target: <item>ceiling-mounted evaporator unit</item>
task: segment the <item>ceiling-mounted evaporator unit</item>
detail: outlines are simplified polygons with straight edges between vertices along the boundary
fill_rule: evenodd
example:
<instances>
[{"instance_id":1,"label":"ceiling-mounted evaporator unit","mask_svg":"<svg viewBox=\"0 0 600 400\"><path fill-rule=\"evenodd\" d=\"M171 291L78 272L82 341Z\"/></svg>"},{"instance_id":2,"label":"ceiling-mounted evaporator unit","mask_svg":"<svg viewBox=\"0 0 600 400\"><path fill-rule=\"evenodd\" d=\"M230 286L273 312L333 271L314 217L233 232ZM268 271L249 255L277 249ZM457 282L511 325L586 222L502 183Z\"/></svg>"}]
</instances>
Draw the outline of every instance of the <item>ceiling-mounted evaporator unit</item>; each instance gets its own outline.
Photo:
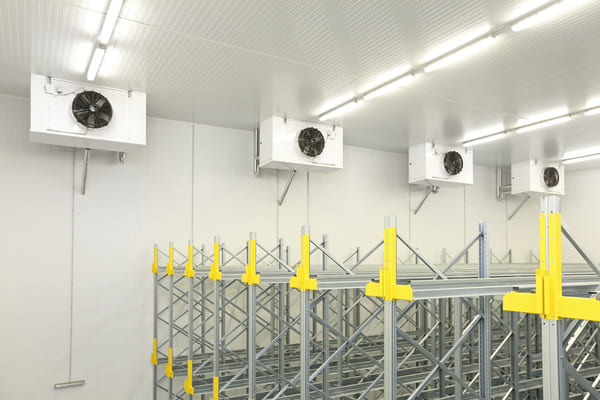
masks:
<instances>
[{"instance_id":1,"label":"ceiling-mounted evaporator unit","mask_svg":"<svg viewBox=\"0 0 600 400\"><path fill-rule=\"evenodd\" d=\"M31 75L31 116L30 141L35 142L81 148L124 152L132 150L146 144L146 93L117 89L112 89L37 75Z\"/></svg>"},{"instance_id":2,"label":"ceiling-mounted evaporator unit","mask_svg":"<svg viewBox=\"0 0 600 400\"><path fill-rule=\"evenodd\" d=\"M334 171L343 168L343 128L289 119L275 116L271 116L260 124L259 137L259 168L268 168L319 171L323 172Z\"/></svg>"},{"instance_id":3,"label":"ceiling-mounted evaporator unit","mask_svg":"<svg viewBox=\"0 0 600 400\"><path fill-rule=\"evenodd\" d=\"M534 160L525 160L527 161L516 162L511 165L511 194L518 194L523 193L533 195L564 195L565 191L565 181L564 166L559 162L542 162Z\"/></svg>"},{"instance_id":4,"label":"ceiling-mounted evaporator unit","mask_svg":"<svg viewBox=\"0 0 600 400\"><path fill-rule=\"evenodd\" d=\"M410 146L409 151L409 183L414 184L437 186L448 186L469 184L473 184L473 153L472 149L463 147L450 147L428 143L421 143L421 144Z\"/></svg>"}]
</instances>

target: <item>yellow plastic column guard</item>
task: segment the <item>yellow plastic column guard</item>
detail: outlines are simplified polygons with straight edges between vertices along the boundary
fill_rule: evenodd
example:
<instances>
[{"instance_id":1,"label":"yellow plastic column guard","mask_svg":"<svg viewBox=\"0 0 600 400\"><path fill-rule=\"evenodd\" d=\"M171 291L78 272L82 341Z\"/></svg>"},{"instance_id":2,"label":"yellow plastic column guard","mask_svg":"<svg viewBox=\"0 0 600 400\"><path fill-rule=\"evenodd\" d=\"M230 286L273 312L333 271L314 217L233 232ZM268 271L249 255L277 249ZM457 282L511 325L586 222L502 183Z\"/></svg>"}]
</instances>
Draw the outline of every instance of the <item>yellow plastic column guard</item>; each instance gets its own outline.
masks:
<instances>
[{"instance_id":1,"label":"yellow plastic column guard","mask_svg":"<svg viewBox=\"0 0 600 400\"><path fill-rule=\"evenodd\" d=\"M166 274L169 275L174 275L173 260L173 246L171 243L169 246L169 258L168 262L166 266Z\"/></svg>"},{"instance_id":2,"label":"yellow plastic column guard","mask_svg":"<svg viewBox=\"0 0 600 400\"><path fill-rule=\"evenodd\" d=\"M187 378L184 382L184 389L185 393L189 394L194 395L194 388L192 383L193 381L193 362L192 360L188 360L187 365Z\"/></svg>"},{"instance_id":3,"label":"yellow plastic column guard","mask_svg":"<svg viewBox=\"0 0 600 400\"><path fill-rule=\"evenodd\" d=\"M213 395L211 398L211 400L218 400L219 396L219 377L213 377Z\"/></svg>"},{"instance_id":4,"label":"yellow plastic column guard","mask_svg":"<svg viewBox=\"0 0 600 400\"><path fill-rule=\"evenodd\" d=\"M166 364L165 371L165 375L170 378L172 379L174 377L173 370L173 358L172 360L173 354L173 350L174 349L170 348L168 350L168 363Z\"/></svg>"},{"instance_id":5,"label":"yellow plastic column guard","mask_svg":"<svg viewBox=\"0 0 600 400\"><path fill-rule=\"evenodd\" d=\"M158 248L156 244L154 247L154 260L152 264L152 272L153 274L157 274L158 272Z\"/></svg>"},{"instance_id":6,"label":"yellow plastic column guard","mask_svg":"<svg viewBox=\"0 0 600 400\"><path fill-rule=\"evenodd\" d=\"M191 242L188 246L188 261L186 264L184 275L189 278L191 278L195 276L195 272L193 266L193 258L194 248Z\"/></svg>"},{"instance_id":7,"label":"yellow plastic column guard","mask_svg":"<svg viewBox=\"0 0 600 400\"><path fill-rule=\"evenodd\" d=\"M157 365L158 364L157 359L157 340L155 337L153 340L153 352L151 355L151 362L153 365Z\"/></svg>"},{"instance_id":8,"label":"yellow plastic column guard","mask_svg":"<svg viewBox=\"0 0 600 400\"><path fill-rule=\"evenodd\" d=\"M246 272L242 276L242 282L246 283L250 285L260 284L260 274L256 274L256 239L249 239L248 244L248 263L246 266Z\"/></svg>"},{"instance_id":9,"label":"yellow plastic column guard","mask_svg":"<svg viewBox=\"0 0 600 400\"><path fill-rule=\"evenodd\" d=\"M556 319L567 318L600 321L600 302L595 298L562 297L562 265L561 242L561 213L548 213L548 239L545 234L546 224L546 214L542 213L539 220L540 244L540 267L536 272L536 290L535 294L525 293L520 293L513 291L505 295L503 299L503 308L508 311L522 312L539 314L544 319ZM548 240L548 260L546 260L546 240Z\"/></svg>"},{"instance_id":10,"label":"yellow plastic column guard","mask_svg":"<svg viewBox=\"0 0 600 400\"><path fill-rule=\"evenodd\" d=\"M413 300L413 293L410 285L399 285L396 283L397 263L397 231L396 227L391 226L384 228L384 265L379 268L379 282L372 282L368 283L365 290L366 296L381 297L385 300Z\"/></svg>"},{"instance_id":11,"label":"yellow plastic column guard","mask_svg":"<svg viewBox=\"0 0 600 400\"><path fill-rule=\"evenodd\" d=\"M214 281L222 280L222 274L219 270L220 258L219 253L220 255L220 246L218 241L214 241L213 254L213 261L214 261L212 265L209 274L209 279L213 280Z\"/></svg>"},{"instance_id":12,"label":"yellow plastic column guard","mask_svg":"<svg viewBox=\"0 0 600 400\"><path fill-rule=\"evenodd\" d=\"M296 275L290 279L290 287L299 289L300 291L317 290L317 278L310 278L310 238L309 234L303 234L301 237L301 261L297 268Z\"/></svg>"}]
</instances>

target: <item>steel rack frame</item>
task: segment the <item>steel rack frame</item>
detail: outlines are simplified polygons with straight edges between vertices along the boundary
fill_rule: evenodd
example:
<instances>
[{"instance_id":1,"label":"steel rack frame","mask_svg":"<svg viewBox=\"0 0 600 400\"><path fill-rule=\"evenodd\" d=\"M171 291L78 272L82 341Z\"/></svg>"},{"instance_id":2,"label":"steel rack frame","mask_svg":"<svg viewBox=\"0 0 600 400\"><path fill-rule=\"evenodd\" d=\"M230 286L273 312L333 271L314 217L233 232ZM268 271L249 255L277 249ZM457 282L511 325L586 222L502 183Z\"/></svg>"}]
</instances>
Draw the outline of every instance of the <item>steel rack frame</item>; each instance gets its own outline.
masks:
<instances>
[{"instance_id":1,"label":"steel rack frame","mask_svg":"<svg viewBox=\"0 0 600 400\"><path fill-rule=\"evenodd\" d=\"M543 373L550 361L547 329L540 318L531 313L507 311L502 297L518 288L522 292L537 290L533 264L511 264L511 252L499 259L490 250L486 223L479 224L479 232L454 258L442 250L443 265L435 265L396 231L395 218L385 217L384 239L364 253L357 247L347 257L338 259L331 254L329 237L311 238L309 226L302 227L300 245L301 259L292 265L283 238L273 246L262 245L254 232L243 246L234 251L216 237L211 250L188 243L187 251L177 250L171 242L166 250L154 246L154 304L152 365L153 369L153 399L315 399L496 399L540 399L547 388ZM600 325L592 320L562 319L553 341L559 344L560 373L564 376L564 396L559 398L600 399L596 388L600 382ZM563 295L595 297L600 287L600 270L565 227L563 233L587 263L564 265ZM406 265L398 256L398 244L410 250ZM469 252L478 254L476 263L462 263ZM383 265L377 269L372 261L383 252Z\"/></svg>"}]
</instances>

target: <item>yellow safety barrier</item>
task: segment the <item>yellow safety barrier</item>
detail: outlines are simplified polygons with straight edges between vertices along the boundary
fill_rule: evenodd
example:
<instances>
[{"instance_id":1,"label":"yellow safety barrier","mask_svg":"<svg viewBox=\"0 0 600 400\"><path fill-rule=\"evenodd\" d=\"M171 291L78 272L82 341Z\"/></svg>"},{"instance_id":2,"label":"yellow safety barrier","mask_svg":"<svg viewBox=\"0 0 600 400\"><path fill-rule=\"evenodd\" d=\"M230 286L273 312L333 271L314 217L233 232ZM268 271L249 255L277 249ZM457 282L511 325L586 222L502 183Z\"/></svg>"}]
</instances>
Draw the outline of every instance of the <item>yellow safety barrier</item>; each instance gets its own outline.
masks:
<instances>
[{"instance_id":1,"label":"yellow safety barrier","mask_svg":"<svg viewBox=\"0 0 600 400\"><path fill-rule=\"evenodd\" d=\"M304 233L301 237L301 261L296 270L296 275L290 279L290 287L299 289L300 291L317 290L317 278L310 278L310 236Z\"/></svg>"},{"instance_id":2,"label":"yellow safety barrier","mask_svg":"<svg viewBox=\"0 0 600 400\"><path fill-rule=\"evenodd\" d=\"M195 277L195 273L193 263L193 258L194 248L192 244L188 244L188 260L186 264L184 275L189 278Z\"/></svg>"},{"instance_id":3,"label":"yellow safety barrier","mask_svg":"<svg viewBox=\"0 0 600 400\"><path fill-rule=\"evenodd\" d=\"M158 272L158 247L156 246L154 246L154 260L152 264L152 272L153 274L157 274Z\"/></svg>"},{"instance_id":4,"label":"yellow safety barrier","mask_svg":"<svg viewBox=\"0 0 600 400\"><path fill-rule=\"evenodd\" d=\"M540 242L540 268L536 270L536 293L521 293L513 291L505 295L503 299L503 309L509 311L539 314L542 318L555 320L566 318L600 321L600 301L594 298L562 297L562 265L561 242L561 213L548 213L548 238L546 238L546 214L542 213L539 220ZM546 251L547 239L548 241L548 260L546 260Z\"/></svg>"},{"instance_id":5,"label":"yellow safety barrier","mask_svg":"<svg viewBox=\"0 0 600 400\"><path fill-rule=\"evenodd\" d=\"M174 349L170 348L168 350L168 363L166 364L165 371L165 375L168 377L172 379L174 377L173 370L173 350Z\"/></svg>"},{"instance_id":6,"label":"yellow safety barrier","mask_svg":"<svg viewBox=\"0 0 600 400\"><path fill-rule=\"evenodd\" d=\"M379 282L371 282L367 284L365 291L366 296L381 297L385 300L389 301L396 300L413 300L413 292L410 285L399 285L396 283L397 265L397 231L396 227L386 227L384 230L384 265L379 268Z\"/></svg>"},{"instance_id":7,"label":"yellow safety barrier","mask_svg":"<svg viewBox=\"0 0 600 400\"><path fill-rule=\"evenodd\" d=\"M215 241L214 245L213 256L213 261L214 261L211 267L209 274L209 279L216 281L222 280L222 274L220 270L219 272L220 247L219 242Z\"/></svg>"},{"instance_id":8,"label":"yellow safety barrier","mask_svg":"<svg viewBox=\"0 0 600 400\"><path fill-rule=\"evenodd\" d=\"M153 365L157 365L158 364L157 355L157 340L158 339L154 338L153 343L153 352L151 355L151 362Z\"/></svg>"},{"instance_id":9,"label":"yellow safety barrier","mask_svg":"<svg viewBox=\"0 0 600 400\"><path fill-rule=\"evenodd\" d=\"M169 275L174 275L173 258L173 247L171 243L169 246L169 258L168 262L166 266L166 274Z\"/></svg>"},{"instance_id":10,"label":"yellow safety barrier","mask_svg":"<svg viewBox=\"0 0 600 400\"><path fill-rule=\"evenodd\" d=\"M211 398L211 400L218 400L219 396L219 377L213 377L213 395Z\"/></svg>"},{"instance_id":11,"label":"yellow safety barrier","mask_svg":"<svg viewBox=\"0 0 600 400\"><path fill-rule=\"evenodd\" d=\"M193 362L192 360L188 360L187 365L187 378L184 382L184 389L185 393L189 394L194 395L193 378Z\"/></svg>"},{"instance_id":12,"label":"yellow safety barrier","mask_svg":"<svg viewBox=\"0 0 600 400\"><path fill-rule=\"evenodd\" d=\"M242 282L246 283L250 285L260 284L260 274L256 274L256 239L250 239L248 243L248 263L246 266L246 272L242 276Z\"/></svg>"}]
</instances>

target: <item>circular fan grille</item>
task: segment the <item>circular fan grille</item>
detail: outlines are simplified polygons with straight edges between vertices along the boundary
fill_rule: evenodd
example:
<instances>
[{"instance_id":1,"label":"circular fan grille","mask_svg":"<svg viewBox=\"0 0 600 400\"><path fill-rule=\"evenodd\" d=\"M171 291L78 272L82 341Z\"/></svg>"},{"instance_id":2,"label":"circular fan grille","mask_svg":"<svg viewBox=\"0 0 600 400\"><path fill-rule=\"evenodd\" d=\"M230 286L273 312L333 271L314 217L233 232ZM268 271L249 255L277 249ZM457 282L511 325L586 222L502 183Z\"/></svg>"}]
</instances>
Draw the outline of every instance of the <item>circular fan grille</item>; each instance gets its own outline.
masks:
<instances>
[{"instance_id":1,"label":"circular fan grille","mask_svg":"<svg viewBox=\"0 0 600 400\"><path fill-rule=\"evenodd\" d=\"M323 152L325 144L325 139L322 133L317 129L313 127L309 127L302 130L299 135L298 140L298 144L302 152L306 155L311 157L315 157L319 155Z\"/></svg>"},{"instance_id":2,"label":"circular fan grille","mask_svg":"<svg viewBox=\"0 0 600 400\"><path fill-rule=\"evenodd\" d=\"M101 128L107 126L112 118L113 112L112 106L106 97L99 93L94 91L85 91L76 95L72 103L72 112L76 120L81 124L88 128Z\"/></svg>"},{"instance_id":3,"label":"circular fan grille","mask_svg":"<svg viewBox=\"0 0 600 400\"><path fill-rule=\"evenodd\" d=\"M458 152L454 151L450 151L445 154L443 161L444 168L447 173L452 176L457 175L463 170L463 158Z\"/></svg>"},{"instance_id":4,"label":"circular fan grille","mask_svg":"<svg viewBox=\"0 0 600 400\"><path fill-rule=\"evenodd\" d=\"M545 167L543 174L543 178L544 184L548 187L554 187L558 185L559 183L559 173L557 169L553 167L547 167L546 169Z\"/></svg>"}]
</instances>

